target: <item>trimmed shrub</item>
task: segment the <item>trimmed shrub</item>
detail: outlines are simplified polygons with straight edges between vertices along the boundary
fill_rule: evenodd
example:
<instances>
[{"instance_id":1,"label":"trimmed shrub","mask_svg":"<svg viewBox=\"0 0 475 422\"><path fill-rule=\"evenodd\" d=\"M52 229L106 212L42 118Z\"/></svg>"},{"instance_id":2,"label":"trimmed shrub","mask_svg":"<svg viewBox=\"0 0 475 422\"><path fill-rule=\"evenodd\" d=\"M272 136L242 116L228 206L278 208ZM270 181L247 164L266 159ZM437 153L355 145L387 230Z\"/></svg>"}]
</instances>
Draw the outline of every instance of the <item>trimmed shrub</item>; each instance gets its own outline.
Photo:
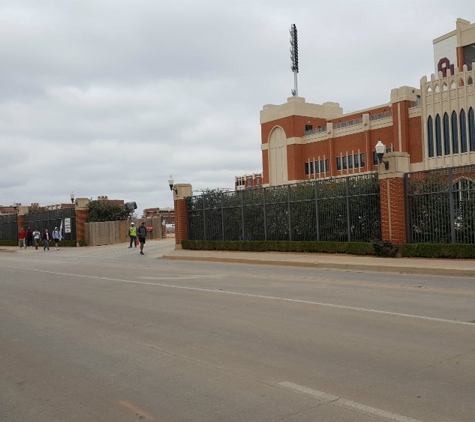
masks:
<instances>
[{"instance_id":1,"label":"trimmed shrub","mask_svg":"<svg viewBox=\"0 0 475 422\"><path fill-rule=\"evenodd\" d=\"M475 259L475 244L455 244L411 243L401 245L401 252L402 256L407 257L443 258L458 259Z\"/></svg>"},{"instance_id":2,"label":"trimmed shrub","mask_svg":"<svg viewBox=\"0 0 475 422\"><path fill-rule=\"evenodd\" d=\"M373 244L362 242L326 242L296 241L212 241L190 240L183 240L182 245L183 249L198 250L213 250L236 251L265 252L265 251L286 252L315 253L343 253L359 255L374 255Z\"/></svg>"}]
</instances>

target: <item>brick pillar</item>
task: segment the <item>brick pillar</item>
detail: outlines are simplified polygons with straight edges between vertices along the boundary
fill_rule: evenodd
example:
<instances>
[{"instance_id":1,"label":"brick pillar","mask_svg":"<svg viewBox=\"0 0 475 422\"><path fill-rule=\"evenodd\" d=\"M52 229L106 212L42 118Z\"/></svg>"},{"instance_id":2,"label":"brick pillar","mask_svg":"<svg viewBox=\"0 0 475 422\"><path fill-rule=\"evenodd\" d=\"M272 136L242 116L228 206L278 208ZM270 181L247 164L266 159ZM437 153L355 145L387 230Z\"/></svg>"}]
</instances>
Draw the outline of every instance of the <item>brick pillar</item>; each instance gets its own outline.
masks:
<instances>
[{"instance_id":1,"label":"brick pillar","mask_svg":"<svg viewBox=\"0 0 475 422\"><path fill-rule=\"evenodd\" d=\"M87 209L76 209L75 213L76 221L76 246L79 246L79 242L81 241L85 241L86 240L85 233L85 225L87 217L88 212Z\"/></svg>"},{"instance_id":2,"label":"brick pillar","mask_svg":"<svg viewBox=\"0 0 475 422\"><path fill-rule=\"evenodd\" d=\"M187 203L186 198L192 196L192 188L191 184L175 184L173 187L174 208L175 220L175 249L181 249L181 245L182 241L188 239L188 226Z\"/></svg>"},{"instance_id":3,"label":"brick pillar","mask_svg":"<svg viewBox=\"0 0 475 422\"><path fill-rule=\"evenodd\" d=\"M407 153L395 152L384 155L383 160L388 162L389 166L386 171L384 164L379 164L380 200L382 233L382 240L398 245L406 243L406 215L405 204L404 175L409 169L409 156Z\"/></svg>"},{"instance_id":4,"label":"brick pillar","mask_svg":"<svg viewBox=\"0 0 475 422\"><path fill-rule=\"evenodd\" d=\"M76 198L75 203L76 232L76 246L79 246L79 241L86 241L85 224L87 219L88 211L87 207L90 201L88 198Z\"/></svg>"}]
</instances>

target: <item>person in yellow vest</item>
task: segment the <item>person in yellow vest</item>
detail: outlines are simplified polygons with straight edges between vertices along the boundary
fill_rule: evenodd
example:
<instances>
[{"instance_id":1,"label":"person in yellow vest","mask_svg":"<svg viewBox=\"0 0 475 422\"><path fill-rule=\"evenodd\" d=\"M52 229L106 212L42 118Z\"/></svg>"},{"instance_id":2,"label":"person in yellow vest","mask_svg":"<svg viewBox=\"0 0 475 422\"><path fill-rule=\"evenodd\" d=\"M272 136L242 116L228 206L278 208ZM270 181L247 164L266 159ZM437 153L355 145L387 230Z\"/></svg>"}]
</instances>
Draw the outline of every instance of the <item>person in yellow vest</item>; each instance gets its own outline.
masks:
<instances>
[{"instance_id":1,"label":"person in yellow vest","mask_svg":"<svg viewBox=\"0 0 475 422\"><path fill-rule=\"evenodd\" d=\"M137 247L136 243L137 235L137 229L135 226L134 222L131 222L129 229L130 244L129 248L132 248L132 245L136 245L134 246Z\"/></svg>"}]
</instances>

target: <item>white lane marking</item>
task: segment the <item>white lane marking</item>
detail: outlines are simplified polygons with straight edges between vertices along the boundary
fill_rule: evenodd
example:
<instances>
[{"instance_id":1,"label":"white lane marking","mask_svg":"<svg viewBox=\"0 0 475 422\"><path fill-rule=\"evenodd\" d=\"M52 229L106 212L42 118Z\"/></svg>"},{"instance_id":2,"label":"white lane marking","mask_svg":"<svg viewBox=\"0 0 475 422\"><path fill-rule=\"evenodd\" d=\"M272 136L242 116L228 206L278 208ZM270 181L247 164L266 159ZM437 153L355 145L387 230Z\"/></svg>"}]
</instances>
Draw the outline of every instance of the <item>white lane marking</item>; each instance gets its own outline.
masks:
<instances>
[{"instance_id":1,"label":"white lane marking","mask_svg":"<svg viewBox=\"0 0 475 422\"><path fill-rule=\"evenodd\" d=\"M320 302L280 297L229 291L220 289L211 289L173 285L168 284L129 280L87 275L83 275L51 271L0 265L1 267L19 270L51 274L62 276L95 279L106 281L110 281L153 286L203 292L225 294L246 297L305 304L324 307L354 311L359 312L371 313L430 321L462 325L467 325L475 328L475 324L471 322L444 319L440 318L409 314L393 312L342 305Z\"/></svg>"},{"instance_id":2,"label":"white lane marking","mask_svg":"<svg viewBox=\"0 0 475 422\"><path fill-rule=\"evenodd\" d=\"M420 422L420 421L397 414L392 413L387 411L344 399L340 397L313 389L300 385L285 381L278 384L278 385L296 392L306 394L328 403L330 403L335 406L356 409L367 414L373 415L397 422Z\"/></svg>"},{"instance_id":3,"label":"white lane marking","mask_svg":"<svg viewBox=\"0 0 475 422\"><path fill-rule=\"evenodd\" d=\"M199 279L218 279L223 278L226 276L223 274L215 274L213 275L198 275L176 276L143 276L139 277L140 279L149 280L178 280Z\"/></svg>"}]
</instances>

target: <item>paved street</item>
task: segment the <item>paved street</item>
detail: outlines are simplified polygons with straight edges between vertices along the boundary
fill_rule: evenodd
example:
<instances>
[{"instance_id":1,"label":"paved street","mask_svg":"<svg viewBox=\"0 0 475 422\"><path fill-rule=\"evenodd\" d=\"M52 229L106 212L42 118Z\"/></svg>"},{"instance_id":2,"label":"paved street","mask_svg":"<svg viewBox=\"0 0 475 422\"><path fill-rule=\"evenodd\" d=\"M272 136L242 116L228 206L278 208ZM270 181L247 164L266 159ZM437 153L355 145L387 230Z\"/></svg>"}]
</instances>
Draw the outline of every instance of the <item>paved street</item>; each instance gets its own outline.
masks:
<instances>
[{"instance_id":1,"label":"paved street","mask_svg":"<svg viewBox=\"0 0 475 422\"><path fill-rule=\"evenodd\" d=\"M385 273L230 263L166 260L161 258L174 250L174 239L147 242L144 256L124 245L42 251L0 248L0 420L28 422L76 421L241 422L358 422L369 421L472 422L475 418L475 283L472 278Z\"/></svg>"}]
</instances>

